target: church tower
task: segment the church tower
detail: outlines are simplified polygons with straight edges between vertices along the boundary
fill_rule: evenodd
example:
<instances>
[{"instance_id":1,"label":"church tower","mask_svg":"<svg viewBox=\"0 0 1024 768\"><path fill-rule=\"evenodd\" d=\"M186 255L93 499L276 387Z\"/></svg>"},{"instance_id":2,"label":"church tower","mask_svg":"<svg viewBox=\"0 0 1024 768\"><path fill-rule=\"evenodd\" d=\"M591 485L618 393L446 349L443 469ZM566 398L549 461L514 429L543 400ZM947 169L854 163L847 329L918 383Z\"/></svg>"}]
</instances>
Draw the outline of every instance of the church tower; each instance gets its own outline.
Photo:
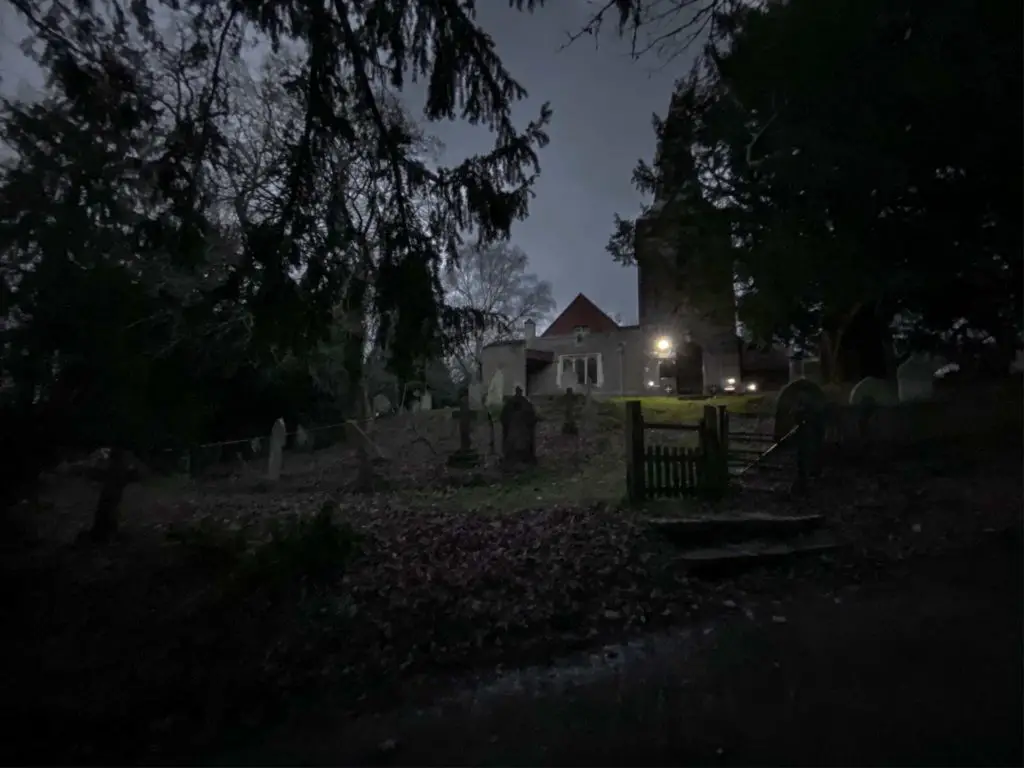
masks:
<instances>
[{"instance_id":1,"label":"church tower","mask_svg":"<svg viewBox=\"0 0 1024 768\"><path fill-rule=\"evenodd\" d=\"M710 281L704 275L701 280L687 279L686 256L680 252L679 226L692 226L693 217L681 212L678 206L656 201L650 210L637 221L635 233L635 253L637 266L639 323L652 342L651 360L659 360L660 369L677 380L676 390L683 394L707 393L725 386L729 379L740 379L739 347L736 330L736 308L731 276L724 273L721 279ZM662 347L670 341L674 367L667 365L663 351L656 349L660 340Z\"/></svg>"}]
</instances>

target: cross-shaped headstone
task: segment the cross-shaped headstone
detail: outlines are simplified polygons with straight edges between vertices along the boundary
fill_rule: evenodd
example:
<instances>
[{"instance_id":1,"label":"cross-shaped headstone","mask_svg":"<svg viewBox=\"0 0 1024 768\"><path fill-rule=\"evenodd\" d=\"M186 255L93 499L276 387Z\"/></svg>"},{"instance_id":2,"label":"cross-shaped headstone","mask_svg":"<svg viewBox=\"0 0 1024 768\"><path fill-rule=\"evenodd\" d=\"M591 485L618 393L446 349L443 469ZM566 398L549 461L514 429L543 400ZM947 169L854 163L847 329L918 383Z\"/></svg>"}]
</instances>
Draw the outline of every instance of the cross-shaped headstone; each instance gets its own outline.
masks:
<instances>
[{"instance_id":1,"label":"cross-shaped headstone","mask_svg":"<svg viewBox=\"0 0 1024 768\"><path fill-rule=\"evenodd\" d=\"M474 466L478 460L477 452L472 449L472 424L476 414L470 409L468 392L464 392L460 398L459 409L452 414L452 418L458 421L460 445L458 450L451 454L448 461L450 466Z\"/></svg>"}]
</instances>

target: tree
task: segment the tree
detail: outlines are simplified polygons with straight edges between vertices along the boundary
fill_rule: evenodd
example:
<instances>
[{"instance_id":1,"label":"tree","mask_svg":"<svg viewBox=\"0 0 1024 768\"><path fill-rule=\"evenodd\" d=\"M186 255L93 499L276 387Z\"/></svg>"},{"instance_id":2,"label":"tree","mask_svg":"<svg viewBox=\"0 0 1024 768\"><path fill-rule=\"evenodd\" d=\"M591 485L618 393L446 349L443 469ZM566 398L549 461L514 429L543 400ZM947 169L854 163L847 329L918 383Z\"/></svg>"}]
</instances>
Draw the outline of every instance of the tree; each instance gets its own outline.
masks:
<instances>
[{"instance_id":1,"label":"tree","mask_svg":"<svg viewBox=\"0 0 1024 768\"><path fill-rule=\"evenodd\" d=\"M35 30L40 59L59 98L43 115L10 104L9 142L18 154L6 188L5 294L4 380L14 380L10 402L57 405L56 395L40 400L38 379L71 382L78 364L88 381L109 383L108 401L132 417L90 422L78 407L60 407L79 443L122 447L141 438L127 423L144 424L156 416L158 396L145 387L124 390L129 380L154 371L146 355L172 368L161 381L203 370L188 355L205 355L222 365L194 389L223 394L226 383L259 369L297 370L330 341L340 342L349 391L361 388L362 364L372 340L388 349L388 364L401 379L410 380L426 358L442 353L469 325L467 313L444 304L441 265L455 259L465 236L486 244L507 237L512 222L525 216L549 109L519 132L511 121L512 104L527 95L502 66L491 41L473 22L472 9L460 4L418 5L389 0L353 7L340 0L324 7L291 0L264 3L29 2L10 0ZM428 79L425 115L430 120L463 118L486 125L496 136L494 152L439 169L422 153L422 134L398 106L397 94L410 77ZM241 59L253 34L277 52L299 50L274 71L267 91L282 103L279 123L246 115L237 85L245 79ZM65 294L67 281L97 298L75 329L42 307ZM231 139L248 130L261 154L237 170L245 145ZM56 213L72 216L75 241L60 240ZM69 189L53 181L64 167L81 182ZM154 17L178 21L172 36L158 29ZM198 331L204 343L190 350L180 342ZM108 317L98 315L103 301L119 305Z\"/></svg>"},{"instance_id":2,"label":"tree","mask_svg":"<svg viewBox=\"0 0 1024 768\"><path fill-rule=\"evenodd\" d=\"M839 2L826 5L793 0L735 9L719 18L720 32L691 76L680 83L667 119L658 122L659 153L653 168L641 165L636 176L639 185L659 198L659 218L671 231L681 271L732 270L743 287L739 302L741 321L759 336L818 346L832 375L877 373L895 320L914 318L919 342L948 340L954 329L984 335L1011 354L1020 333L1021 235L1017 223L1021 197L1016 173L1021 125L1019 111L997 120L1020 88L1020 68L1013 65L1019 46L1019 8L991 3ZM628 260L632 222L621 220L608 248ZM951 51L970 65L951 66Z\"/></svg>"},{"instance_id":3,"label":"tree","mask_svg":"<svg viewBox=\"0 0 1024 768\"><path fill-rule=\"evenodd\" d=\"M182 176L173 147L174 133L164 132L151 81L139 55L127 46L115 53L98 31L92 41L96 51L88 66L73 66L59 57L51 68L54 92L39 104L5 103L0 129L5 144L14 154L0 176L0 251L4 296L0 372L7 381L0 402L5 419L31 449L11 458L13 474L4 485L15 494L56 456L54 446L83 449L110 446L110 460L92 531L103 538L117 529L116 511L128 476L126 451L162 448L193 431L204 412L200 380L220 351L206 333L221 324L205 294L224 280L228 259L215 227L200 217L181 215Z\"/></svg>"},{"instance_id":4,"label":"tree","mask_svg":"<svg viewBox=\"0 0 1024 768\"><path fill-rule=\"evenodd\" d=\"M481 352L486 345L521 335L526 321L542 322L555 307L550 284L527 271L530 259L521 249L503 244L484 248L469 248L462 251L458 260L445 275L445 284L452 306L473 310L479 315L480 323L466 334L464 341L455 348L453 358L456 369L467 379L481 375Z\"/></svg>"}]
</instances>

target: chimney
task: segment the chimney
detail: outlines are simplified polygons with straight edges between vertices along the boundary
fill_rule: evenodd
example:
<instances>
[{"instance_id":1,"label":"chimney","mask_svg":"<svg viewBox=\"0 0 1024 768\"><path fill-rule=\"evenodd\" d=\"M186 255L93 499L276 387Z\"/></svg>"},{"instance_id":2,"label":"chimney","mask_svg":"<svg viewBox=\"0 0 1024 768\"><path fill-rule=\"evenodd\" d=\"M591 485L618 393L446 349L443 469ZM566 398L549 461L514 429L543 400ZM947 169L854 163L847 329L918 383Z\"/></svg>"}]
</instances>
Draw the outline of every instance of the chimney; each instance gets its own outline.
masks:
<instances>
[{"instance_id":1,"label":"chimney","mask_svg":"<svg viewBox=\"0 0 1024 768\"><path fill-rule=\"evenodd\" d=\"M536 326L534 321L527 319L524 324L525 330L525 344L528 348L532 343L536 336Z\"/></svg>"}]
</instances>

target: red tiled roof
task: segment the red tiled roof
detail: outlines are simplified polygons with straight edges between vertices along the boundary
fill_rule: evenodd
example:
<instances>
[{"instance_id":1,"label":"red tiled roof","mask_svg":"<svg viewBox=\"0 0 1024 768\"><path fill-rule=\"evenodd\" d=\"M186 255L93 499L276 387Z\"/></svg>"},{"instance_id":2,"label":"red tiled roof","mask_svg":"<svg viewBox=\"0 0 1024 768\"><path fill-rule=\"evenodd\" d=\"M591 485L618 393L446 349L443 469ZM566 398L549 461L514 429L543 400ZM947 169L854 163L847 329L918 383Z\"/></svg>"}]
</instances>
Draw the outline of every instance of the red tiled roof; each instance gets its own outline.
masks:
<instances>
[{"instance_id":1,"label":"red tiled roof","mask_svg":"<svg viewBox=\"0 0 1024 768\"><path fill-rule=\"evenodd\" d=\"M545 336L571 335L576 327L587 326L592 333L600 333L613 331L619 328L618 324L580 292L572 301L541 335Z\"/></svg>"}]
</instances>

